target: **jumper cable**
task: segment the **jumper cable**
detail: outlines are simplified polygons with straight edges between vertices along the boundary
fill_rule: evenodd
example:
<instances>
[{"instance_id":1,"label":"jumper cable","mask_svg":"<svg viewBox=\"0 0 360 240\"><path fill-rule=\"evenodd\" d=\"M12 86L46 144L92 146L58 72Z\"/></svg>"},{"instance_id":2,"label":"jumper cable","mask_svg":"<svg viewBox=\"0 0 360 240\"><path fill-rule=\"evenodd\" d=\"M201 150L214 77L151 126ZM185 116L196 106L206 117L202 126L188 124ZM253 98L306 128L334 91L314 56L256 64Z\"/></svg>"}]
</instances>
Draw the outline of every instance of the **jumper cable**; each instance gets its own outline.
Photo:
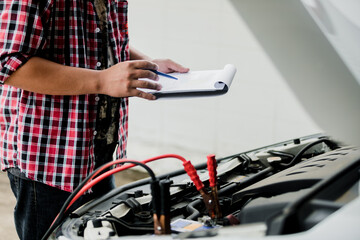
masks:
<instances>
[{"instance_id":1,"label":"jumper cable","mask_svg":"<svg viewBox=\"0 0 360 240\"><path fill-rule=\"evenodd\" d=\"M209 180L210 192L205 192L204 185L201 181L193 165L188 161L183 163L184 168L187 173L202 197L202 198L211 218L216 221L217 219L222 217L220 206L218 198L217 185L217 170L216 172L217 165L215 155L207 155L207 165L209 173Z\"/></svg>"}]
</instances>

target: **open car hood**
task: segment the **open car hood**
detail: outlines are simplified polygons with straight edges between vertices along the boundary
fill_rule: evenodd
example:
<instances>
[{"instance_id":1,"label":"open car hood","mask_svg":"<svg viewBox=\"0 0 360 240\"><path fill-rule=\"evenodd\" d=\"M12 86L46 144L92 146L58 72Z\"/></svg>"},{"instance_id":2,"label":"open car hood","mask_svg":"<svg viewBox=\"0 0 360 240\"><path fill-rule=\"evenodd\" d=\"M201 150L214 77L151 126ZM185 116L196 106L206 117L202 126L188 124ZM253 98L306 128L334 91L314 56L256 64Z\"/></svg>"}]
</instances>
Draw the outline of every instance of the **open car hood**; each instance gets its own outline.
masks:
<instances>
[{"instance_id":1,"label":"open car hood","mask_svg":"<svg viewBox=\"0 0 360 240\"><path fill-rule=\"evenodd\" d=\"M355 0L338 1L332 0L289 0L285 1L279 0L230 0L240 15L244 20L273 63L282 75L302 105L312 118L325 132L350 144L360 146L360 110L359 106L360 100L360 27L360 2Z\"/></svg>"}]
</instances>

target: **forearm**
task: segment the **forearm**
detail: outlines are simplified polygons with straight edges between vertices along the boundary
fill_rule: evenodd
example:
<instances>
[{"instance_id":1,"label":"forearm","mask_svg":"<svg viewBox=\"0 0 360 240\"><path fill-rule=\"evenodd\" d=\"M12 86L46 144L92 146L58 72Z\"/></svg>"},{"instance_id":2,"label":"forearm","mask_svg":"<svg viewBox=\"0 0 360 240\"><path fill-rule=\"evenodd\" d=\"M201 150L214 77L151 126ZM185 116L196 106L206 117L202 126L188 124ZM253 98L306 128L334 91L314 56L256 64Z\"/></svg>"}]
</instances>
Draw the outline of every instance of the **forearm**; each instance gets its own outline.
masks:
<instances>
[{"instance_id":1,"label":"forearm","mask_svg":"<svg viewBox=\"0 0 360 240\"><path fill-rule=\"evenodd\" d=\"M130 47L130 60L143 60L152 61L152 59L148 56L144 54L136 49L132 47Z\"/></svg>"},{"instance_id":2,"label":"forearm","mask_svg":"<svg viewBox=\"0 0 360 240\"><path fill-rule=\"evenodd\" d=\"M45 59L37 57L33 57L10 76L5 84L33 92L54 95L77 95L94 93L98 93L101 91L99 71L81 68L70 67L55 63Z\"/></svg>"}]
</instances>

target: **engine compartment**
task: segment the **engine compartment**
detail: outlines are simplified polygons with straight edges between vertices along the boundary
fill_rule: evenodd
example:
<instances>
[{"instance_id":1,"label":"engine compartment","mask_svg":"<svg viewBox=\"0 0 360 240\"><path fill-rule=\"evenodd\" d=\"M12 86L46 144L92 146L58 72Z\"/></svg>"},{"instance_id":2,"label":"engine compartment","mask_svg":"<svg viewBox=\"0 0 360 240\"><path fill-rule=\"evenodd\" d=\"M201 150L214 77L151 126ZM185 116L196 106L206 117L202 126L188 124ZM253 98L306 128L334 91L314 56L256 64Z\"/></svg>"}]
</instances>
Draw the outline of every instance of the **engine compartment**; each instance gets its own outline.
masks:
<instances>
[{"instance_id":1,"label":"engine compartment","mask_svg":"<svg viewBox=\"0 0 360 240\"><path fill-rule=\"evenodd\" d=\"M170 196L165 202L169 211L164 213L171 223L171 231L172 235L183 239L196 237L216 235L218 229L228 226L248 226L248 224L261 224L257 231L261 236L292 234L308 230L354 199L359 196L360 150L354 147L345 146L322 135L316 135L288 141L222 158L217 160L217 193L221 217L211 218L201 195L183 169L176 171L158 177L164 185L169 186ZM150 179L144 179L139 181L122 186L72 212L57 229L52 236L60 239L117 239L123 236L142 236L154 234L153 201L151 194ZM210 192L209 181L209 172L206 164L195 166L201 180L204 184L206 192Z\"/></svg>"}]
</instances>

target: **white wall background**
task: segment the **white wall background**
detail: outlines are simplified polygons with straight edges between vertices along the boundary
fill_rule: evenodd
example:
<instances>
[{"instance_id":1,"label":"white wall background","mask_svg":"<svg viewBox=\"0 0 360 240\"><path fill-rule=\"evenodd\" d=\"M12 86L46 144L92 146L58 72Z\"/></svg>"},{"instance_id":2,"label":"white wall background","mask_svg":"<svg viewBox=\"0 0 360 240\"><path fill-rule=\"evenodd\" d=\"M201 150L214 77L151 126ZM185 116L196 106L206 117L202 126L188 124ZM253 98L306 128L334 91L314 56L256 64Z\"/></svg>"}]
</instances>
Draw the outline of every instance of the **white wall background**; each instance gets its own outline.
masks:
<instances>
[{"instance_id":1,"label":"white wall background","mask_svg":"<svg viewBox=\"0 0 360 240\"><path fill-rule=\"evenodd\" d=\"M224 96L208 98L158 101L152 102L140 99L132 98L130 103L128 158L140 160L164 153L174 153L182 155L195 163L204 162L207 154L213 153L221 157L301 136L321 132L304 110L292 93L279 73L262 50L241 18L227 0L129 0L129 21L131 45L154 58L171 58L194 70L219 69L228 63L234 64L238 70L229 92ZM181 164L174 161L156 164L156 173L180 168Z\"/></svg>"}]
</instances>

